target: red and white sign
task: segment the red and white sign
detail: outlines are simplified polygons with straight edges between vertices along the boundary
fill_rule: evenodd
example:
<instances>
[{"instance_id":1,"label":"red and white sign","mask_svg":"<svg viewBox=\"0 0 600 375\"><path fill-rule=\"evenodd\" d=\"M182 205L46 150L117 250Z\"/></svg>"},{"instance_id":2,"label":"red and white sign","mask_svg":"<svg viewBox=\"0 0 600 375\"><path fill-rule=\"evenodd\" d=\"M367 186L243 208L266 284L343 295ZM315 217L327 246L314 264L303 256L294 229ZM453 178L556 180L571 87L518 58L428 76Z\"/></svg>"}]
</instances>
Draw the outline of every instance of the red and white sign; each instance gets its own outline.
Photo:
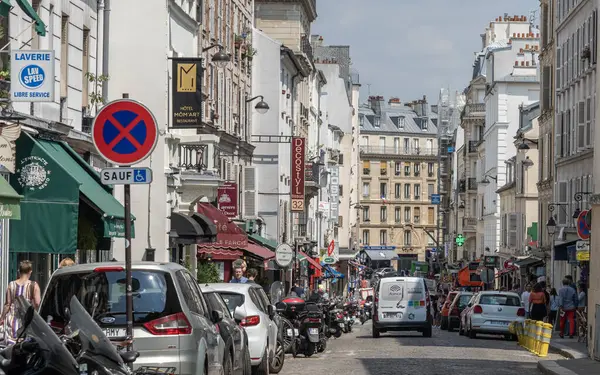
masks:
<instances>
[{"instance_id":1,"label":"red and white sign","mask_svg":"<svg viewBox=\"0 0 600 375\"><path fill-rule=\"evenodd\" d=\"M217 189L217 202L218 208L223 214L229 218L236 218L238 215L238 187L236 183L232 182L227 182Z\"/></svg>"},{"instance_id":2,"label":"red and white sign","mask_svg":"<svg viewBox=\"0 0 600 375\"><path fill-rule=\"evenodd\" d=\"M291 167L292 175L291 198L291 211L303 212L305 208L305 138L293 137L291 145Z\"/></svg>"},{"instance_id":3,"label":"red and white sign","mask_svg":"<svg viewBox=\"0 0 600 375\"><path fill-rule=\"evenodd\" d=\"M334 240L332 240L329 245L327 249L327 256L329 257L333 257L334 255L335 248L335 244Z\"/></svg>"},{"instance_id":4,"label":"red and white sign","mask_svg":"<svg viewBox=\"0 0 600 375\"><path fill-rule=\"evenodd\" d=\"M577 219L577 231L578 237L582 240L589 240L590 236L590 229L588 226L586 219L588 212L587 210L582 210L579 215Z\"/></svg>"},{"instance_id":5,"label":"red and white sign","mask_svg":"<svg viewBox=\"0 0 600 375\"><path fill-rule=\"evenodd\" d=\"M159 133L156 119L149 109L139 102L128 99L120 99L107 104L97 114L92 125L92 140L99 154L109 162L116 165L125 166L137 164L151 155L157 143Z\"/></svg>"}]
</instances>

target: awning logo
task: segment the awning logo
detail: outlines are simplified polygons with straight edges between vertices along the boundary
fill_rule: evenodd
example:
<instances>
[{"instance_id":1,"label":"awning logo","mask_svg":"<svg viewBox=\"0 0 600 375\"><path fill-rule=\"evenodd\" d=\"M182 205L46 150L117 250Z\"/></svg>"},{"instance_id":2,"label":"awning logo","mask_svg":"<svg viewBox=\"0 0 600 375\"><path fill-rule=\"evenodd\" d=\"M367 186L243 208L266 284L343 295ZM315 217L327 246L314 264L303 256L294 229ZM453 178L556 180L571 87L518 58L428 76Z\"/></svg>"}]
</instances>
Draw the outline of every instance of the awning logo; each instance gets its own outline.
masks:
<instances>
[{"instance_id":1,"label":"awning logo","mask_svg":"<svg viewBox=\"0 0 600 375\"><path fill-rule=\"evenodd\" d=\"M23 158L21 162L21 167L17 170L18 176L17 180L22 187L31 191L44 189L50 181L51 171L47 169L48 163L45 159L37 156L28 156L30 157Z\"/></svg>"}]
</instances>

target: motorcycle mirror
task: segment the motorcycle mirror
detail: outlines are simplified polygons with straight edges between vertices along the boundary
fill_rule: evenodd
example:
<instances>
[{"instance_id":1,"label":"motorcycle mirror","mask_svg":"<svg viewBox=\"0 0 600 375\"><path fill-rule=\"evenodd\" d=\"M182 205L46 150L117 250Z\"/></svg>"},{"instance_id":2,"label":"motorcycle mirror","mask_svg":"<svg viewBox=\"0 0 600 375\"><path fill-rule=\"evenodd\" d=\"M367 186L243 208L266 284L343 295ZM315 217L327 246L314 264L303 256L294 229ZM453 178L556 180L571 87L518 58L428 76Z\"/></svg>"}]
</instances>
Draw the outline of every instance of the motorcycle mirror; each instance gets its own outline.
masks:
<instances>
[{"instance_id":1,"label":"motorcycle mirror","mask_svg":"<svg viewBox=\"0 0 600 375\"><path fill-rule=\"evenodd\" d=\"M287 304L283 302L279 302L275 304L275 308L276 312L280 313L284 313L287 309Z\"/></svg>"},{"instance_id":2,"label":"motorcycle mirror","mask_svg":"<svg viewBox=\"0 0 600 375\"><path fill-rule=\"evenodd\" d=\"M66 321L70 321L71 319L70 309L67 307L65 307L64 310L64 317Z\"/></svg>"}]
</instances>

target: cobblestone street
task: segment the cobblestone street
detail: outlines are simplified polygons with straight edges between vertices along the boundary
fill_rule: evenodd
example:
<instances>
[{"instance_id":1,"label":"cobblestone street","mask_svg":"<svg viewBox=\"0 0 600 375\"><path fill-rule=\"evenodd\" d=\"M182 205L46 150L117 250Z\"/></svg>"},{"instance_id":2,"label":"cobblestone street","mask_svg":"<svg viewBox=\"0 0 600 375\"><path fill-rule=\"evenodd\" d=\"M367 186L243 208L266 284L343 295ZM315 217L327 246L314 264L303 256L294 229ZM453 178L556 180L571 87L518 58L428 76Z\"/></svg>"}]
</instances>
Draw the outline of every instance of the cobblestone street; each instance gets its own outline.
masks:
<instances>
[{"instance_id":1,"label":"cobblestone street","mask_svg":"<svg viewBox=\"0 0 600 375\"><path fill-rule=\"evenodd\" d=\"M289 354L281 375L315 374L316 372L349 375L417 375L480 374L483 368L488 373L496 375L518 374L523 375L537 375L541 373L536 369L538 358L518 346L516 342L512 342L493 336L472 339L436 329L432 338L428 339L416 333L386 333L379 339L372 339L369 321L363 326L355 326L355 332L344 335L339 339L331 339L325 353L306 358L300 355L295 359ZM562 359L559 355L551 354L545 359L553 360Z\"/></svg>"}]
</instances>

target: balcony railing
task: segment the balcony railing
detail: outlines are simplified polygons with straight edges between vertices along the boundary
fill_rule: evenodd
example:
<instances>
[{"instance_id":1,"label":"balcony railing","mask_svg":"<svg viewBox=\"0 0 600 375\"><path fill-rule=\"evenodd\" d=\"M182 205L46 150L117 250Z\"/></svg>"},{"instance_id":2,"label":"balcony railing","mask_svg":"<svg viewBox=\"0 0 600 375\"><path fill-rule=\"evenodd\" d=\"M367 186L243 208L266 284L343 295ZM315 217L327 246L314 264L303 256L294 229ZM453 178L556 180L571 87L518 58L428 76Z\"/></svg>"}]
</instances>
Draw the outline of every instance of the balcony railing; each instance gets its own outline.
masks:
<instances>
[{"instance_id":1,"label":"balcony railing","mask_svg":"<svg viewBox=\"0 0 600 375\"><path fill-rule=\"evenodd\" d=\"M468 178L467 181L467 186L468 190L477 190L478 185L477 180L476 178Z\"/></svg>"},{"instance_id":2,"label":"balcony railing","mask_svg":"<svg viewBox=\"0 0 600 375\"><path fill-rule=\"evenodd\" d=\"M312 47L310 42L310 38L305 36L301 38L301 51L305 54L306 54L310 61L314 61L314 56Z\"/></svg>"},{"instance_id":3,"label":"balcony railing","mask_svg":"<svg viewBox=\"0 0 600 375\"><path fill-rule=\"evenodd\" d=\"M476 218L472 218L467 217L463 218L463 228L466 229L473 229L476 227L477 223L477 219Z\"/></svg>"},{"instance_id":4,"label":"balcony railing","mask_svg":"<svg viewBox=\"0 0 600 375\"><path fill-rule=\"evenodd\" d=\"M438 156L438 150L433 148L418 148L410 147L408 148L377 146L362 145L360 148L360 152L366 154L391 155L403 155L426 156Z\"/></svg>"},{"instance_id":5,"label":"balcony railing","mask_svg":"<svg viewBox=\"0 0 600 375\"><path fill-rule=\"evenodd\" d=\"M477 148L480 142L478 141L469 141L468 144L468 152L471 153L475 153L477 152Z\"/></svg>"},{"instance_id":6,"label":"balcony railing","mask_svg":"<svg viewBox=\"0 0 600 375\"><path fill-rule=\"evenodd\" d=\"M477 117L481 115L485 115L485 103L469 103L471 104L466 104L465 109L465 115L473 117Z\"/></svg>"},{"instance_id":7,"label":"balcony railing","mask_svg":"<svg viewBox=\"0 0 600 375\"><path fill-rule=\"evenodd\" d=\"M465 193L466 191L466 180L462 179L460 179L458 185L458 192L461 193Z\"/></svg>"}]
</instances>

